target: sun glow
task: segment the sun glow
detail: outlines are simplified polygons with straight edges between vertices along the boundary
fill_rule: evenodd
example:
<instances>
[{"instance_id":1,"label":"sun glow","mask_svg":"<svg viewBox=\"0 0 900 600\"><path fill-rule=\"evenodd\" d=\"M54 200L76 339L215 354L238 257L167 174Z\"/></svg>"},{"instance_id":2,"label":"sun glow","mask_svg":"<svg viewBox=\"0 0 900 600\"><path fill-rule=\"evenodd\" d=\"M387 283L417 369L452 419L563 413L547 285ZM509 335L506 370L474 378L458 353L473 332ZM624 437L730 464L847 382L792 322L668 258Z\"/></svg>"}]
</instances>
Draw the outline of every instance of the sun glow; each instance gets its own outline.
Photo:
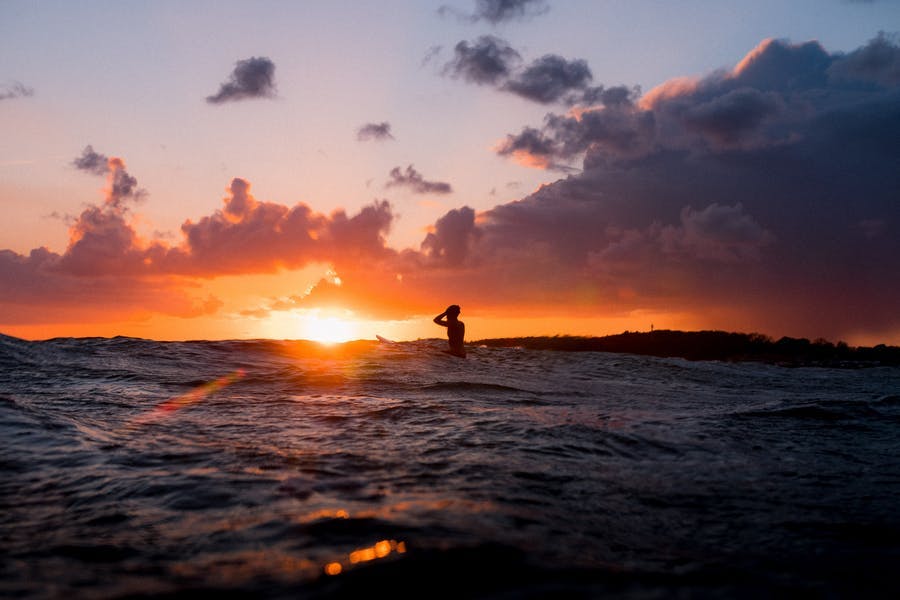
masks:
<instances>
[{"instance_id":1,"label":"sun glow","mask_svg":"<svg viewBox=\"0 0 900 600\"><path fill-rule=\"evenodd\" d=\"M319 342L326 344L341 343L361 338L361 323L350 311L333 309L311 309L309 310L295 310L280 312L271 315L262 323L263 335L267 337L278 339L299 339Z\"/></svg>"},{"instance_id":2,"label":"sun glow","mask_svg":"<svg viewBox=\"0 0 900 600\"><path fill-rule=\"evenodd\" d=\"M307 315L301 322L299 338L324 343L338 343L352 340L357 337L357 326L351 321L333 316L323 316Z\"/></svg>"}]
</instances>

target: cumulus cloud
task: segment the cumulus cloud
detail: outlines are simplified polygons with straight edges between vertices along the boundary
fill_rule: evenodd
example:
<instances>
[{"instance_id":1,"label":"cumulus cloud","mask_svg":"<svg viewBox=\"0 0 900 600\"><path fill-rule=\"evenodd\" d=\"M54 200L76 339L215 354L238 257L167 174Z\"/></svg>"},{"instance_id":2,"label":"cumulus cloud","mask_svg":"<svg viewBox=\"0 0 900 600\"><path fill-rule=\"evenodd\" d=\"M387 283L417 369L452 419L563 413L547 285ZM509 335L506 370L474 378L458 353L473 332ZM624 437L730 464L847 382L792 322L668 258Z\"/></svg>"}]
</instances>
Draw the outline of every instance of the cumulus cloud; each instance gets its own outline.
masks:
<instances>
[{"instance_id":1,"label":"cumulus cloud","mask_svg":"<svg viewBox=\"0 0 900 600\"><path fill-rule=\"evenodd\" d=\"M0 87L0 101L5 100L24 97L29 97L34 95L34 90L26 86L19 82L14 82Z\"/></svg>"},{"instance_id":2,"label":"cumulus cloud","mask_svg":"<svg viewBox=\"0 0 900 600\"><path fill-rule=\"evenodd\" d=\"M483 36L471 43L462 40L455 47L453 59L444 65L443 73L461 78L471 83L494 86L499 90L512 93L528 100L542 104L561 103L568 106L579 104L592 104L597 102L612 103L615 95L621 96L623 88L616 88L611 92L602 86L592 86L593 75L585 60L579 59L570 60L554 54L548 54L538 58L521 69L522 56L505 41L494 36Z\"/></svg>"},{"instance_id":3,"label":"cumulus cloud","mask_svg":"<svg viewBox=\"0 0 900 600\"><path fill-rule=\"evenodd\" d=\"M238 61L228 80L222 83L218 92L206 98L207 102L213 104L256 98L270 98L275 96L276 92L274 76L275 64L267 57L252 57L248 59Z\"/></svg>"},{"instance_id":4,"label":"cumulus cloud","mask_svg":"<svg viewBox=\"0 0 900 600\"><path fill-rule=\"evenodd\" d=\"M621 87L604 89L599 105L566 114L549 114L541 128L527 126L519 134L511 134L497 146L498 153L532 166L549 168L584 156L586 168L603 162L630 160L664 151L721 152L797 144L804 137L820 135L847 119L846 109L864 109L853 105L853 98L883 101L900 80L896 75L900 64L900 49L883 35L848 55L829 54L816 42L793 44L778 40L765 40L731 70L717 72L702 78L669 80L640 98ZM841 117L822 130L818 118L832 111ZM619 96L609 94L614 89Z\"/></svg>"},{"instance_id":5,"label":"cumulus cloud","mask_svg":"<svg viewBox=\"0 0 900 600\"><path fill-rule=\"evenodd\" d=\"M92 146L87 145L80 156L73 160L72 164L75 168L98 176L109 175L109 185L105 192L105 203L116 208L125 208L125 202L143 199L147 195L145 191L137 188L137 179L126 171L124 161L119 158L109 158L102 154L95 152Z\"/></svg>"},{"instance_id":6,"label":"cumulus cloud","mask_svg":"<svg viewBox=\"0 0 900 600\"><path fill-rule=\"evenodd\" d=\"M475 226L475 211L469 207L464 207L460 209L453 209L440 218L435 224L432 231L428 233L420 248L426 256L433 261L444 265L455 266L461 265L466 259L470 247L478 236L478 231Z\"/></svg>"},{"instance_id":7,"label":"cumulus cloud","mask_svg":"<svg viewBox=\"0 0 900 600\"><path fill-rule=\"evenodd\" d=\"M391 132L391 125L387 122L383 122L379 123L368 123L360 127L357 131L357 139L360 141L379 140L393 140L394 138Z\"/></svg>"},{"instance_id":8,"label":"cumulus cloud","mask_svg":"<svg viewBox=\"0 0 900 600\"><path fill-rule=\"evenodd\" d=\"M444 66L444 73L461 78L469 82L482 85L487 84L500 84L508 78L521 57L507 42L494 36L482 36L472 43L461 41L454 47L454 58Z\"/></svg>"},{"instance_id":9,"label":"cumulus cloud","mask_svg":"<svg viewBox=\"0 0 900 600\"><path fill-rule=\"evenodd\" d=\"M757 130L766 119L777 114L782 105L780 96L773 92L764 92L751 88L743 88L729 91L707 101L698 103L686 110L683 116L684 125L686 129L698 132L715 145L722 147L739 143L748 133Z\"/></svg>"},{"instance_id":10,"label":"cumulus cloud","mask_svg":"<svg viewBox=\"0 0 900 600\"><path fill-rule=\"evenodd\" d=\"M108 162L110 160L105 155L95 152L92 146L87 145L80 156L75 158L72 162L73 166L78 169L93 174L102 176L107 174L110 170Z\"/></svg>"},{"instance_id":11,"label":"cumulus cloud","mask_svg":"<svg viewBox=\"0 0 900 600\"><path fill-rule=\"evenodd\" d=\"M613 155L630 157L643 154L652 142L655 131L655 119L652 113L638 111L627 97L633 92L622 88L610 88L601 95L603 103L599 106L563 115L548 114L541 129L527 126L518 134L510 134L496 146L496 150L499 155L513 158L522 165L553 170L574 170L569 162L590 150L597 152L607 148Z\"/></svg>"},{"instance_id":12,"label":"cumulus cloud","mask_svg":"<svg viewBox=\"0 0 900 600\"><path fill-rule=\"evenodd\" d=\"M673 79L639 97L621 90L619 101L608 100L592 107L547 116L540 127L528 126L499 143L496 152L530 166L550 169L580 161L583 171L546 187L517 202L499 206L478 216L478 240L468 256L519 256L517 260L553 266L540 274L561 289L575 290L606 305L650 308L673 307L695 313L740 315L762 330L838 336L900 326L894 307L900 299L900 272L888 257L900 253L900 236L889 237L900 220L895 200L900 184L900 92L895 74L899 47L882 34L865 46L848 54L830 54L816 42L794 44L781 40L765 40L732 68L701 77ZM522 251L539 247L540 255Z\"/></svg>"},{"instance_id":13,"label":"cumulus cloud","mask_svg":"<svg viewBox=\"0 0 900 600\"><path fill-rule=\"evenodd\" d=\"M141 319L155 313L184 317L194 317L215 312L222 303L214 297L197 298L193 296L185 282L167 274L148 271L148 255L159 248L143 246L129 220L130 205L145 194L137 188L137 180L127 172L123 159L106 157L89 146L72 162L75 167L86 172L108 177L102 203L89 206L71 221L68 247L61 255L43 247L34 249L28 255L20 255L10 250L0 250L0 287L8 290L0 304L4 323L46 323L90 321L100 315L107 320Z\"/></svg>"},{"instance_id":14,"label":"cumulus cloud","mask_svg":"<svg viewBox=\"0 0 900 600\"><path fill-rule=\"evenodd\" d=\"M215 313L221 306L221 301L213 296L192 294L191 285L178 278L133 276L128 274L88 276L67 271L61 263L61 255L41 247L24 256L8 250L0 250L0 284L5 290L0 305L0 323L6 325L72 323L89 323L101 319L106 322L148 318L154 313L186 318L192 318Z\"/></svg>"},{"instance_id":15,"label":"cumulus cloud","mask_svg":"<svg viewBox=\"0 0 900 600\"><path fill-rule=\"evenodd\" d=\"M85 210L72 226L70 245L62 255L38 248L26 255L0 251L0 286L11 291L0 300L0 314L36 319L45 297L71 297L76 302L115 302L90 295L99 290L111 292L121 280L122 306L154 311L153 301L172 313L191 314L214 309L216 303L181 286L179 294L166 295L174 279L266 272L318 263L332 264L342 281L325 278L304 295L289 299L284 308L340 305L373 318L400 318L426 313L449 297L463 306L477 306L481 315L540 314L595 315L674 314L693 327L742 329L777 335L838 338L900 330L900 277L896 257L900 255L900 169L900 87L892 74L897 43L881 35L862 48L846 54L830 53L815 42L764 41L730 68L702 76L672 79L644 94L625 87L603 87L592 104L553 114L505 138L497 152L544 169L576 164L580 169L521 198L478 212L469 207L453 208L434 222L418 249L393 250L384 242L395 217L388 202L376 201L351 216L340 210L326 216L303 204L288 206L255 198L247 180L233 179L218 211L182 226L180 241L141 240L122 201L105 201ZM450 185L428 181L411 166L392 170L388 184L423 193L450 191ZM103 161L90 149L82 155L84 167L99 173ZM125 169L107 158L107 178Z\"/></svg>"},{"instance_id":16,"label":"cumulus cloud","mask_svg":"<svg viewBox=\"0 0 900 600\"><path fill-rule=\"evenodd\" d=\"M496 150L499 155L513 157L519 162L528 166L547 169L557 169L558 167L554 161L559 152L556 147L553 140L537 129L532 127L525 127L518 135L508 135L506 139L497 146Z\"/></svg>"},{"instance_id":17,"label":"cumulus cloud","mask_svg":"<svg viewBox=\"0 0 900 600\"><path fill-rule=\"evenodd\" d=\"M866 73L866 81L846 79L834 65L864 56L882 39L848 55L829 54L817 44L766 40L731 69L692 79L673 79L642 97L630 88L607 88L595 106L546 117L544 124L507 139L506 154L527 156L544 165L581 159L583 170L539 189L526 197L478 213L467 207L452 209L435 222L419 248L396 253L372 267L344 266L340 287L323 280L302 302L311 306L340 302L371 314L385 306L401 307L407 315L434 301L428 291L466 305L477 305L482 314L557 314L563 305L568 315L628 315L638 311L680 315L695 327L736 328L778 335L844 337L899 328L900 277L894 257L900 254L896 192L900 185L896 162L900 152L900 90L889 82L890 61L880 61L876 70L851 65L854 73ZM377 289L374 305L365 294Z\"/></svg>"},{"instance_id":18,"label":"cumulus cloud","mask_svg":"<svg viewBox=\"0 0 900 600\"><path fill-rule=\"evenodd\" d=\"M575 60L569 61L557 55L545 55L532 63L522 71L504 84L503 88L527 99L544 104L554 103L566 98L569 105L578 102L578 96L570 96L573 92L580 91L588 94L592 99L598 92L588 88L593 76L585 60Z\"/></svg>"},{"instance_id":19,"label":"cumulus cloud","mask_svg":"<svg viewBox=\"0 0 900 600\"><path fill-rule=\"evenodd\" d=\"M389 174L390 179L384 186L388 188L397 187L407 188L414 193L421 194L447 194L452 193L452 188L449 183L433 181L427 181L423 177L412 165L408 165L404 172L400 167L396 167L391 170Z\"/></svg>"},{"instance_id":20,"label":"cumulus cloud","mask_svg":"<svg viewBox=\"0 0 900 600\"><path fill-rule=\"evenodd\" d=\"M351 217L343 209L324 216L302 203L289 207L278 203L259 201L250 192L250 182L237 178L232 181L222 208L196 222L186 221L181 228L184 239L182 245L161 249L149 249L147 256L154 268L166 272L207 276L253 272L273 272L283 268L291 269L322 261L339 263L380 259L390 252L385 245L385 239L393 219L391 207L387 201L376 201Z\"/></svg>"},{"instance_id":21,"label":"cumulus cloud","mask_svg":"<svg viewBox=\"0 0 900 600\"><path fill-rule=\"evenodd\" d=\"M357 267L389 259L395 252L386 247L386 237L394 217L387 201L376 201L351 216L339 209L326 216L303 204L289 206L257 200L250 192L250 183L238 177L232 181L221 208L195 222L188 220L181 226L181 240L173 245L160 239L144 240L136 233L131 204L142 196L135 178L127 172L123 159L106 157L89 146L72 162L77 168L108 178L103 201L86 207L71 223L68 246L62 254L38 247L25 256L9 250L0 250L0 286L10 291L0 302L4 323L51 322L46 310L52 306L55 317L64 321L96 318L102 309L104 319L125 318L160 313L187 317L215 312L221 304L216 298L194 295L192 278L251 273L268 273L322 262Z\"/></svg>"},{"instance_id":22,"label":"cumulus cloud","mask_svg":"<svg viewBox=\"0 0 900 600\"><path fill-rule=\"evenodd\" d=\"M895 86L900 84L900 47L897 42L897 35L891 36L882 32L866 46L856 50L845 56L838 57L828 69L828 74L835 79L850 82L867 82L887 86Z\"/></svg>"},{"instance_id":23,"label":"cumulus cloud","mask_svg":"<svg viewBox=\"0 0 900 600\"><path fill-rule=\"evenodd\" d=\"M476 5L472 13L465 13L443 5L438 11L443 15L452 14L464 20L476 23L480 21L486 21L494 25L516 20L520 20L544 14L549 10L545 0L476 0Z\"/></svg>"}]
</instances>

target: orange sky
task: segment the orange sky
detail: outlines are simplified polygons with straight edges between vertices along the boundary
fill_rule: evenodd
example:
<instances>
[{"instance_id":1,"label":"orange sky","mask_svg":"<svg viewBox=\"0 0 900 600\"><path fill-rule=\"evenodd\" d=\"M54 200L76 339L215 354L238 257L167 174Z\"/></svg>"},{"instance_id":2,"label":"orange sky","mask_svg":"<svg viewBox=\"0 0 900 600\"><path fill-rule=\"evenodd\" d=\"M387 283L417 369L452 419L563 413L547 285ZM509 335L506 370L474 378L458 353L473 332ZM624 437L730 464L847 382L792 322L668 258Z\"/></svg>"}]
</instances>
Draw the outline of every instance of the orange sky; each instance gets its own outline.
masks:
<instances>
[{"instance_id":1,"label":"orange sky","mask_svg":"<svg viewBox=\"0 0 900 600\"><path fill-rule=\"evenodd\" d=\"M852 344L900 343L900 205L896 202L900 181L900 43L891 33L841 36L848 21L866 25L890 6L829 7L831 39L858 40L841 51L813 39L790 40L735 29L756 39L694 72L667 61L655 63L646 44L610 47L606 38L587 45L588 30L553 36L575 26L569 5L494 24L454 18L412 2L389 24L377 12L361 7L375 31L410 31L409 38L377 36L369 47L335 27L336 12L294 8L287 17L306 23L302 37L271 16L272 39L220 40L206 28L246 18L243 7L227 4L209 23L166 6L144 7L147 35L156 32L157 63L133 52L109 53L107 69L86 64L98 54L89 13L69 15L83 32L61 31L34 57L23 52L29 35L41 37L57 22L41 9L15 12L21 27L0 46L12 82L0 87L0 126L8 134L0 147L0 186L7 221L0 226L0 332L25 338L124 335L158 339L303 338L332 341L383 336L402 340L445 335L430 319L450 304L461 304L468 339L534 335L601 335L648 329L713 329L847 341ZM666 31L644 5L633 17L661 36ZM736 3L727 14L710 11L709 22L735 28ZM582 20L601 26L603 12L592 3ZM215 48L194 48L194 34L215 41ZM671 72L641 70L652 63Z\"/></svg>"},{"instance_id":2,"label":"orange sky","mask_svg":"<svg viewBox=\"0 0 900 600\"><path fill-rule=\"evenodd\" d=\"M28 339L122 335L155 339L298 338L337 341L384 336L399 340L441 336L444 332L431 323L431 312L440 313L448 300L479 295L463 289L455 296L420 272L426 257L389 250L382 239L390 206L373 206L349 217L339 210L326 217L301 206L290 207L256 201L247 182L235 179L223 201L223 209L197 223L184 222L185 244L175 245L141 239L133 227L139 217L127 205L140 195L122 159L102 157L108 170L103 203L88 207L71 227L68 248L61 256L40 248L17 262L36 265L34 286L49 293L35 303L25 296L18 302L15 291L3 332ZM531 334L589 334L648 328L654 319L680 327L690 324L684 317L647 311L626 311L619 315L592 314L591 302L574 304L564 312L542 304L514 303L493 299L465 310L470 339ZM53 263L44 273L40 268L43 263ZM102 158L88 150L83 156ZM437 281L449 275L437 273ZM209 241L216 234L223 240Z\"/></svg>"}]
</instances>

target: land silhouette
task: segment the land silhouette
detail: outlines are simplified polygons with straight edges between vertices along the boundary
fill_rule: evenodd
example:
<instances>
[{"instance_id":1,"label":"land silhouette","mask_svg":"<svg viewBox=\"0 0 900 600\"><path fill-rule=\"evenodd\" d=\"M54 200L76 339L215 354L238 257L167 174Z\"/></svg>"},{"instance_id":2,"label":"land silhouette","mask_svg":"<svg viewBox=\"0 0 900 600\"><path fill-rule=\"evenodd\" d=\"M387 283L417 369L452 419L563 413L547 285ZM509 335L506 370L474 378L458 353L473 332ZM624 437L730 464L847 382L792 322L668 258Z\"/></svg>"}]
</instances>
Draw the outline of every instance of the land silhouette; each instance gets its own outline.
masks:
<instances>
[{"instance_id":1,"label":"land silhouette","mask_svg":"<svg viewBox=\"0 0 900 600\"><path fill-rule=\"evenodd\" d=\"M690 360L715 360L729 362L752 361L789 366L813 366L847 368L858 368L884 366L900 366L900 347L885 345L852 347L841 341L835 344L827 340L784 337L776 340L763 334L714 331L653 330L649 332L629 332L605 336L583 336L565 335L488 338L465 343L469 348L478 347L507 348L518 347L531 350L575 352L591 351L682 358ZM257 339L232 341L259 344L271 344L274 351L310 356L336 357L353 355L383 343L375 340L358 340L335 344L324 344L310 340L273 340ZM22 342L26 340L0 333L0 343ZM116 336L109 339L127 342L152 341L122 336ZM79 338L51 338L42 342L51 342ZM105 338L82 338L99 340Z\"/></svg>"},{"instance_id":2,"label":"land silhouette","mask_svg":"<svg viewBox=\"0 0 900 600\"><path fill-rule=\"evenodd\" d=\"M833 343L827 340L783 337L777 340L758 333L739 333L720 331L700 331L654 330L649 332L630 332L600 337L578 336L547 336L482 339L471 344L492 347L519 347L536 350L613 352L664 357L679 357L691 360L754 361L790 366L858 367L900 365L900 347L881 344L873 347L852 347L844 342Z\"/></svg>"}]
</instances>

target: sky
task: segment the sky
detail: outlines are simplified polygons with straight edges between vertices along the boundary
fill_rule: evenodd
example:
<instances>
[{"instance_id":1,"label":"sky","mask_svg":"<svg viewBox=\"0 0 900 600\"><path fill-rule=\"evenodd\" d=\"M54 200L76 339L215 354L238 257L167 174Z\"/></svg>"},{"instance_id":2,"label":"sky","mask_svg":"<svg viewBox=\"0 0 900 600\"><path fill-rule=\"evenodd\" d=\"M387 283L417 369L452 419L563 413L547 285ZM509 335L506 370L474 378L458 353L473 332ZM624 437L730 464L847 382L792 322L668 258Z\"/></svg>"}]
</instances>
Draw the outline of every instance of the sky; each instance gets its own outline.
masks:
<instances>
[{"instance_id":1,"label":"sky","mask_svg":"<svg viewBox=\"0 0 900 600\"><path fill-rule=\"evenodd\" d=\"M854 345L900 342L900 0L690 1L494 0L350 2L0 1L0 332L29 339L124 335L164 340L256 338L342 340L383 336L399 340L444 336L430 320L450 304L460 304L469 339L531 335L600 335L653 329L714 329L847 342Z\"/></svg>"}]
</instances>

